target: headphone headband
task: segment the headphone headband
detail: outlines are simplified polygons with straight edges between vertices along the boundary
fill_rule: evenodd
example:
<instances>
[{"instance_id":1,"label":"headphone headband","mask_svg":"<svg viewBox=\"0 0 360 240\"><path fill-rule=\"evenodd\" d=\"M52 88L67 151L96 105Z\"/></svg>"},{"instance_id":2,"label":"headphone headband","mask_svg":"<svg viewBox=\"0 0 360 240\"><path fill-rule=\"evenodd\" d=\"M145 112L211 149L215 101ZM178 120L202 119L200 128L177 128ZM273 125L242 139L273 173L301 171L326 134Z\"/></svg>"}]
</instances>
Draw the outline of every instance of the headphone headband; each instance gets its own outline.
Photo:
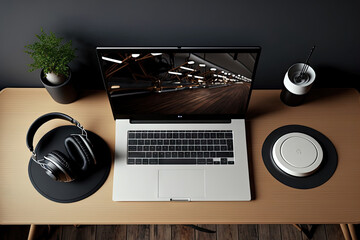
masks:
<instances>
[{"instance_id":1,"label":"headphone headband","mask_svg":"<svg viewBox=\"0 0 360 240\"><path fill-rule=\"evenodd\" d=\"M51 120L56 119L61 119L66 120L74 124L81 129L84 135L86 135L86 132L78 121L67 115L62 113L57 112L53 112L41 116L33 122L29 129L27 133L26 139L26 143L28 148L32 152L34 151L33 144L33 139L36 132L43 124Z\"/></svg>"}]
</instances>

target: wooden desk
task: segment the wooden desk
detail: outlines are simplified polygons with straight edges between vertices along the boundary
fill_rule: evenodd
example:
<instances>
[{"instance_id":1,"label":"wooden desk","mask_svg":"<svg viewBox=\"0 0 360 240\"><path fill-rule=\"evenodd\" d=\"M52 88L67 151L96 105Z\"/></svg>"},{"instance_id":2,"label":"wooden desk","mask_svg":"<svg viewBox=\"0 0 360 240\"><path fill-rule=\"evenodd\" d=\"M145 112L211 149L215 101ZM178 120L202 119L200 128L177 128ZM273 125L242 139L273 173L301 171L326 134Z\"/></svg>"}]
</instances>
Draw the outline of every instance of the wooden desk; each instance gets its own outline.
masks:
<instances>
[{"instance_id":1,"label":"wooden desk","mask_svg":"<svg viewBox=\"0 0 360 240\"><path fill-rule=\"evenodd\" d=\"M89 92L74 103L67 105L58 104L52 100L45 89L4 89L0 95L0 224L166 224L202 223L215 224L270 223L360 223L360 114L359 93L353 89L329 89L312 91L309 102L298 107L289 107L282 104L279 98L280 90L254 90L248 113L247 129L250 167L252 188L255 200L247 202L112 202L113 169L102 188L90 197L76 203L62 204L47 200L34 189L28 177L27 170L30 154L25 144L25 138L28 128L37 117L48 112L59 111L70 115L82 123L85 127L101 136L114 152L114 136L115 126L108 100L105 91ZM267 135L276 128L288 124L300 124L314 128L326 135L335 145L339 158L337 170L328 182L317 188L306 190L294 189L284 185L272 177L263 164L261 153L262 145ZM56 126L68 124L60 120L46 123L35 136L35 143L46 132Z\"/></svg>"}]
</instances>

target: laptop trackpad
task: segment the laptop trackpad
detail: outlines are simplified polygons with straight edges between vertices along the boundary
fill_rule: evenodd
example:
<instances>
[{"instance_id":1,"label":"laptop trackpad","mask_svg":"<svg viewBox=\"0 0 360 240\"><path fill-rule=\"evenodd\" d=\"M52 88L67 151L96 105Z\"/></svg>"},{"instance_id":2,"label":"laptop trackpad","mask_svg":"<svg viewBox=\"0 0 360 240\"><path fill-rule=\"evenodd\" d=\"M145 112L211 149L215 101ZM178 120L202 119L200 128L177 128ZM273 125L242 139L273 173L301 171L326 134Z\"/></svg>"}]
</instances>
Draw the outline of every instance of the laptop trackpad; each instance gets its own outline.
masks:
<instances>
[{"instance_id":1,"label":"laptop trackpad","mask_svg":"<svg viewBox=\"0 0 360 240\"><path fill-rule=\"evenodd\" d=\"M205 174L204 170L159 170L159 198L182 199L200 199L205 197Z\"/></svg>"}]
</instances>

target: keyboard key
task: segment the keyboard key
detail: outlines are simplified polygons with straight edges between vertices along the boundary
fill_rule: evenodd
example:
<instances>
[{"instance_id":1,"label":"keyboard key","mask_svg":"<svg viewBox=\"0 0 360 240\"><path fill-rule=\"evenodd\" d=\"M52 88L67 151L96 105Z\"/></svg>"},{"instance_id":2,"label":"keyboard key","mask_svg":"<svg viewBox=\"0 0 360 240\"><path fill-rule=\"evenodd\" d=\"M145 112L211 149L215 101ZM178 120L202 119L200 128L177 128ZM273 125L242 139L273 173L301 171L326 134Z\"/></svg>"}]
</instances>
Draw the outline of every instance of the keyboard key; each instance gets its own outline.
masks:
<instances>
[{"instance_id":1,"label":"keyboard key","mask_svg":"<svg viewBox=\"0 0 360 240\"><path fill-rule=\"evenodd\" d=\"M159 164L175 164L179 165L188 164L196 164L196 159L190 158L186 159L159 159Z\"/></svg>"},{"instance_id":2,"label":"keyboard key","mask_svg":"<svg viewBox=\"0 0 360 240\"><path fill-rule=\"evenodd\" d=\"M137 150L135 151L143 151L143 147L141 146L137 146Z\"/></svg>"},{"instance_id":3,"label":"keyboard key","mask_svg":"<svg viewBox=\"0 0 360 240\"><path fill-rule=\"evenodd\" d=\"M128 146L128 151L136 151L137 147L135 146Z\"/></svg>"},{"instance_id":4,"label":"keyboard key","mask_svg":"<svg viewBox=\"0 0 360 240\"><path fill-rule=\"evenodd\" d=\"M135 133L129 133L129 139L131 139L135 138Z\"/></svg>"},{"instance_id":5,"label":"keyboard key","mask_svg":"<svg viewBox=\"0 0 360 240\"><path fill-rule=\"evenodd\" d=\"M159 162L159 160L157 159L150 159L149 162L149 164L154 165L158 164Z\"/></svg>"},{"instance_id":6,"label":"keyboard key","mask_svg":"<svg viewBox=\"0 0 360 240\"><path fill-rule=\"evenodd\" d=\"M225 137L224 133L218 133L216 134L217 138L224 138Z\"/></svg>"},{"instance_id":7,"label":"keyboard key","mask_svg":"<svg viewBox=\"0 0 360 240\"><path fill-rule=\"evenodd\" d=\"M128 159L127 162L127 164L134 164L135 162L135 160L133 159Z\"/></svg>"},{"instance_id":8,"label":"keyboard key","mask_svg":"<svg viewBox=\"0 0 360 240\"><path fill-rule=\"evenodd\" d=\"M152 152L146 152L146 154L145 154L147 158L151 158L152 156Z\"/></svg>"},{"instance_id":9,"label":"keyboard key","mask_svg":"<svg viewBox=\"0 0 360 240\"><path fill-rule=\"evenodd\" d=\"M165 155L166 158L171 158L172 156L171 152L166 152Z\"/></svg>"},{"instance_id":10,"label":"keyboard key","mask_svg":"<svg viewBox=\"0 0 360 240\"><path fill-rule=\"evenodd\" d=\"M204 159L197 159L197 164L206 164L206 160Z\"/></svg>"},{"instance_id":11,"label":"keyboard key","mask_svg":"<svg viewBox=\"0 0 360 240\"><path fill-rule=\"evenodd\" d=\"M139 164L137 165L142 164L142 159L136 159L135 162L135 164Z\"/></svg>"},{"instance_id":12,"label":"keyboard key","mask_svg":"<svg viewBox=\"0 0 360 240\"><path fill-rule=\"evenodd\" d=\"M221 164L227 164L227 158L221 158Z\"/></svg>"},{"instance_id":13,"label":"keyboard key","mask_svg":"<svg viewBox=\"0 0 360 240\"><path fill-rule=\"evenodd\" d=\"M234 161L228 161L229 166L230 165L233 165L234 163Z\"/></svg>"},{"instance_id":14,"label":"keyboard key","mask_svg":"<svg viewBox=\"0 0 360 240\"><path fill-rule=\"evenodd\" d=\"M235 156L234 155L233 152L217 152L216 155L216 157L220 158L231 157L231 158Z\"/></svg>"},{"instance_id":15,"label":"keyboard key","mask_svg":"<svg viewBox=\"0 0 360 240\"><path fill-rule=\"evenodd\" d=\"M145 152L128 152L128 157L143 158L145 157Z\"/></svg>"},{"instance_id":16,"label":"keyboard key","mask_svg":"<svg viewBox=\"0 0 360 240\"><path fill-rule=\"evenodd\" d=\"M149 164L149 159L143 159L143 164L145 165Z\"/></svg>"},{"instance_id":17,"label":"keyboard key","mask_svg":"<svg viewBox=\"0 0 360 240\"><path fill-rule=\"evenodd\" d=\"M129 140L128 143L128 145L137 145L137 140Z\"/></svg>"},{"instance_id":18,"label":"keyboard key","mask_svg":"<svg viewBox=\"0 0 360 240\"><path fill-rule=\"evenodd\" d=\"M213 159L206 159L206 163L209 164L213 164Z\"/></svg>"},{"instance_id":19,"label":"keyboard key","mask_svg":"<svg viewBox=\"0 0 360 240\"><path fill-rule=\"evenodd\" d=\"M232 132L228 132L230 133L225 133L225 138L231 138L232 140L233 137Z\"/></svg>"}]
</instances>

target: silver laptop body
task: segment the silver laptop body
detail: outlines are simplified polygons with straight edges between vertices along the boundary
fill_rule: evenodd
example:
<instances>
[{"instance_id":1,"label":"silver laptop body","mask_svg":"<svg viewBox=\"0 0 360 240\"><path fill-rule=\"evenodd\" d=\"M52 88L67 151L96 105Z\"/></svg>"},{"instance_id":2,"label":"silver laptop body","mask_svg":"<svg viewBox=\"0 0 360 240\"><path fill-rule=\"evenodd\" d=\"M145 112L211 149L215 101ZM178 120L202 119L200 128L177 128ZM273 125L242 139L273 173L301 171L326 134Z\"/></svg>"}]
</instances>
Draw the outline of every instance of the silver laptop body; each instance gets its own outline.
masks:
<instances>
[{"instance_id":1,"label":"silver laptop body","mask_svg":"<svg viewBox=\"0 0 360 240\"><path fill-rule=\"evenodd\" d=\"M247 108L260 51L260 47L226 48L171 48L97 47L97 53L103 78L116 123L113 189L113 201L250 201L251 197L244 116Z\"/></svg>"}]
</instances>

